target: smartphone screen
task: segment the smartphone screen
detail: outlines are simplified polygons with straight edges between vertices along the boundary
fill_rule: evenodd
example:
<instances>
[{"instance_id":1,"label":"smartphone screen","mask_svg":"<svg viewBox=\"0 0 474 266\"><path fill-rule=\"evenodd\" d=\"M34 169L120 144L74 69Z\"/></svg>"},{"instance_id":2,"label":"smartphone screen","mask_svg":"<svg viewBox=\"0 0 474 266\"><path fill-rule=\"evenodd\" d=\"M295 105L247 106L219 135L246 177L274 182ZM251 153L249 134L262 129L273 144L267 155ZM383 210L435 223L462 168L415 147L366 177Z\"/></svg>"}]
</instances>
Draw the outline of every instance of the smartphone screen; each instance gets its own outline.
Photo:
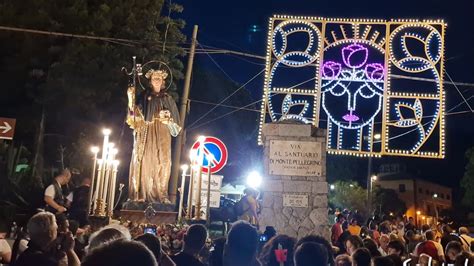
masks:
<instances>
[{"instance_id":1,"label":"smartphone screen","mask_svg":"<svg viewBox=\"0 0 474 266\"><path fill-rule=\"evenodd\" d=\"M156 232L156 228L152 227L145 227L144 229L144 233L147 234L151 234L156 235L157 231Z\"/></svg>"}]
</instances>

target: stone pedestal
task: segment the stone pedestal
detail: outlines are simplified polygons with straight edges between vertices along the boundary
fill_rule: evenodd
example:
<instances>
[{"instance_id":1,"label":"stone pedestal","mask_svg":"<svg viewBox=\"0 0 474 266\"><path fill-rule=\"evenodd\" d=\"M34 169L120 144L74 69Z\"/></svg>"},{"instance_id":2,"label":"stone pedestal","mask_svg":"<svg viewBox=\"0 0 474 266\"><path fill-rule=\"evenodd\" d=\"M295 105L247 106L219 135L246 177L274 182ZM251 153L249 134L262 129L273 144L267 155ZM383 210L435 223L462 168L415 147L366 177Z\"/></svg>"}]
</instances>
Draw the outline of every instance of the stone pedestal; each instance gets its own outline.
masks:
<instances>
[{"instance_id":1,"label":"stone pedestal","mask_svg":"<svg viewBox=\"0 0 474 266\"><path fill-rule=\"evenodd\" d=\"M290 235L299 239L309 234L317 234L329 239L328 206L328 184L326 180L326 130L317 128L311 125L274 123L265 125L263 129L264 155L264 165L265 173L264 182L261 189L262 197L262 209L259 222L262 230L267 226L274 226L278 233Z\"/></svg>"}]
</instances>

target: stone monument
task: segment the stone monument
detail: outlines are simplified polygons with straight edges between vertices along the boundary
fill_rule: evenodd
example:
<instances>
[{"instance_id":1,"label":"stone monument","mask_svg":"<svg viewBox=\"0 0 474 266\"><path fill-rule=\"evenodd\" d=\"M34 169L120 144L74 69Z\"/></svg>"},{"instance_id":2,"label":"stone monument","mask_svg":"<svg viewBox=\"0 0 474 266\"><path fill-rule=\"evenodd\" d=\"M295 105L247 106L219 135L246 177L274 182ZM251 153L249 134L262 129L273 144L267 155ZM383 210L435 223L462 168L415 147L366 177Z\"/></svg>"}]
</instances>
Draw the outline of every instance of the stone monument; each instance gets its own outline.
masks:
<instances>
[{"instance_id":1,"label":"stone monument","mask_svg":"<svg viewBox=\"0 0 474 266\"><path fill-rule=\"evenodd\" d=\"M326 180L326 130L315 127L311 125L288 123L273 123L264 125L263 131L265 179L261 189L262 203L262 208L259 220L260 228L267 226L274 226L278 233L300 238L310 234L317 234L329 239L328 204L328 184Z\"/></svg>"}]
</instances>

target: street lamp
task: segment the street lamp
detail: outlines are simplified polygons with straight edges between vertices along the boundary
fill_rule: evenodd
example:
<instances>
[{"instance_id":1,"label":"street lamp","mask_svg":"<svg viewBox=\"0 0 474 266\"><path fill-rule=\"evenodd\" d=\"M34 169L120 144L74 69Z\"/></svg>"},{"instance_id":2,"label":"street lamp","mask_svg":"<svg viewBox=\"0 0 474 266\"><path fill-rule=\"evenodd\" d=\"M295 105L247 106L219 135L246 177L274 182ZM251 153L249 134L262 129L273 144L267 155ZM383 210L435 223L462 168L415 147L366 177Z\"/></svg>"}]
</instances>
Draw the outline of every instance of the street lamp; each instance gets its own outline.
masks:
<instances>
[{"instance_id":1,"label":"street lamp","mask_svg":"<svg viewBox=\"0 0 474 266\"><path fill-rule=\"evenodd\" d=\"M253 188L257 188L261 185L262 181L262 178L260 174L256 171L253 171L249 173L247 177L247 184L248 186Z\"/></svg>"},{"instance_id":2,"label":"street lamp","mask_svg":"<svg viewBox=\"0 0 474 266\"><path fill-rule=\"evenodd\" d=\"M372 157L370 153L368 158L367 183L367 200L369 213L373 212L372 211L372 193L371 195L372 188L371 190L372 184L372 176L373 178L372 171ZM378 141L379 140L381 139L381 135L380 133L376 133L373 135L373 139Z\"/></svg>"},{"instance_id":3,"label":"street lamp","mask_svg":"<svg viewBox=\"0 0 474 266\"><path fill-rule=\"evenodd\" d=\"M335 190L335 185L333 184L330 185L330 190Z\"/></svg>"},{"instance_id":4,"label":"street lamp","mask_svg":"<svg viewBox=\"0 0 474 266\"><path fill-rule=\"evenodd\" d=\"M435 224L439 223L438 222L439 215L438 214L438 210L437 206L436 201L438 198L438 194L436 193L434 193L433 196L434 205L436 218L436 222Z\"/></svg>"}]
</instances>

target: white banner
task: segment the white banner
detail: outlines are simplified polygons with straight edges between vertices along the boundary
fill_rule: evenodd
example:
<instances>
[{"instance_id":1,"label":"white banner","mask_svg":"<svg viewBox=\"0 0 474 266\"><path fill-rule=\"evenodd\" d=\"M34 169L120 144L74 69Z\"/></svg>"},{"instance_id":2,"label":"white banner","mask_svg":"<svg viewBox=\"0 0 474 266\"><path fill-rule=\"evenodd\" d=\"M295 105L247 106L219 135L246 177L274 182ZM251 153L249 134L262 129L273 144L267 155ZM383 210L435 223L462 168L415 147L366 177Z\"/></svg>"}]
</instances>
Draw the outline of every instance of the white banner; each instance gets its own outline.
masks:
<instances>
[{"instance_id":1,"label":"white banner","mask_svg":"<svg viewBox=\"0 0 474 266\"><path fill-rule=\"evenodd\" d=\"M211 182L210 205L211 208L220 208L220 198L221 194L220 189L221 189L223 176L221 175L211 175ZM202 175L201 196L201 216L204 220L206 218L207 202L207 198L208 178L207 174L203 173ZM199 177L197 172L193 178L193 193L192 204L196 207L198 200L198 191Z\"/></svg>"}]
</instances>

